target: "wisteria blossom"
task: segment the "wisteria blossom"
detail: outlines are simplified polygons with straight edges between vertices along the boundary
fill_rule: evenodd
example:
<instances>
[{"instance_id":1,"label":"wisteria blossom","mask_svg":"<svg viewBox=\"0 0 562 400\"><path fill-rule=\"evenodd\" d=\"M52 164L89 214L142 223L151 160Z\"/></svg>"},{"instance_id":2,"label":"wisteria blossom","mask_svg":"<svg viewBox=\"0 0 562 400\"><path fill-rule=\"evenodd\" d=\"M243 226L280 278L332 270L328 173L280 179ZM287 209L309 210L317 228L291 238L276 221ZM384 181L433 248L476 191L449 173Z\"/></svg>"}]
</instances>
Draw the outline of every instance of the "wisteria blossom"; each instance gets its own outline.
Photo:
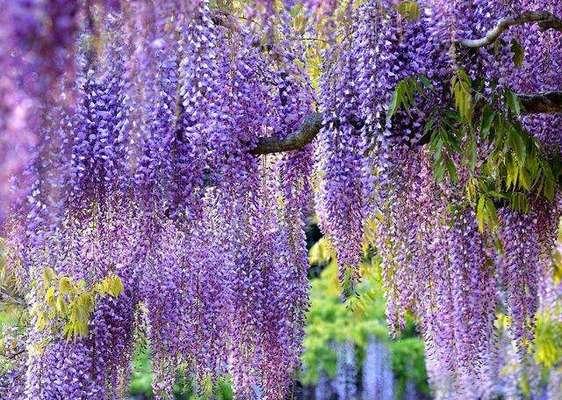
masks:
<instances>
[{"instance_id":1,"label":"wisteria blossom","mask_svg":"<svg viewBox=\"0 0 562 400\"><path fill-rule=\"evenodd\" d=\"M538 313L556 313L561 291L553 275L552 253L562 209L560 189L561 123L562 4L555 0L487 1L483 0L245 1L0 0L0 232L7 268L17 271L29 317L13 372L0 376L0 397L10 400L117 399L126 397L135 345L144 340L151 353L154 398L171 399L179 370L193 378L196 394L204 397L206 386L228 375L238 400L286 400L299 373L308 293L307 224L314 219L333 248L338 267L342 302L355 297L365 248L379 256L390 333L397 336L411 317L424 341L428 377L436 398L491 399L498 343L520 360L531 360ZM389 349L372 338L366 356L378 369L357 372L353 344L339 342L335 391L342 400L356 398L355 378L363 375L366 397L389 399L394 395ZM496 337L499 318L509 320Z\"/></svg>"}]
</instances>

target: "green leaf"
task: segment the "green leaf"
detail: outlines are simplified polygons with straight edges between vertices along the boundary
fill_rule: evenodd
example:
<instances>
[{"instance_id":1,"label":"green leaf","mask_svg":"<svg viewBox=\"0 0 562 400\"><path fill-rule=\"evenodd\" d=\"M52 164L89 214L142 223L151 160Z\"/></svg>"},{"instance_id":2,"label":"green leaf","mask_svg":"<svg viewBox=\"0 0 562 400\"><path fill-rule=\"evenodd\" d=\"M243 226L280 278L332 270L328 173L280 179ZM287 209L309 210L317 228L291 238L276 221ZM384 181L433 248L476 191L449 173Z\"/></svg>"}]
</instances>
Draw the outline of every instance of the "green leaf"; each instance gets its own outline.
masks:
<instances>
[{"instance_id":1,"label":"green leaf","mask_svg":"<svg viewBox=\"0 0 562 400\"><path fill-rule=\"evenodd\" d=\"M424 127L424 135L431 135L432 139L430 140L433 140L433 136L434 128L435 121L433 117L429 117Z\"/></svg>"},{"instance_id":2,"label":"green leaf","mask_svg":"<svg viewBox=\"0 0 562 400\"><path fill-rule=\"evenodd\" d=\"M502 116L498 114L493 121L493 126L494 134L493 139L494 145L496 149L501 149L506 136L506 131L507 131L506 127L507 123Z\"/></svg>"},{"instance_id":3,"label":"green leaf","mask_svg":"<svg viewBox=\"0 0 562 400\"><path fill-rule=\"evenodd\" d=\"M456 167L452 160L448 159L445 162L445 166L450 177L452 182L454 183L458 182L458 176Z\"/></svg>"},{"instance_id":4,"label":"green leaf","mask_svg":"<svg viewBox=\"0 0 562 400\"><path fill-rule=\"evenodd\" d=\"M63 296L59 295L57 298L55 306L55 310L56 310L58 314L63 315L66 313L67 309L66 304L64 301L64 300Z\"/></svg>"},{"instance_id":5,"label":"green leaf","mask_svg":"<svg viewBox=\"0 0 562 400\"><path fill-rule=\"evenodd\" d=\"M492 200L488 198L487 200L487 204L488 222L490 226L490 227L495 228L498 224L498 220L497 211L495 206Z\"/></svg>"},{"instance_id":6,"label":"green leaf","mask_svg":"<svg viewBox=\"0 0 562 400\"><path fill-rule=\"evenodd\" d=\"M69 294L73 292L74 286L70 278L68 277L62 277L59 282L59 292L62 294Z\"/></svg>"},{"instance_id":7,"label":"green leaf","mask_svg":"<svg viewBox=\"0 0 562 400\"><path fill-rule=\"evenodd\" d=\"M398 110L401 99L401 94L399 90L399 86L397 86L393 94L387 115L388 118L391 118L395 113Z\"/></svg>"},{"instance_id":8,"label":"green leaf","mask_svg":"<svg viewBox=\"0 0 562 400\"><path fill-rule=\"evenodd\" d=\"M476 213L476 217L478 225L480 231L484 231L484 230L486 223L486 201L484 196L480 196L478 200Z\"/></svg>"},{"instance_id":9,"label":"green leaf","mask_svg":"<svg viewBox=\"0 0 562 400\"><path fill-rule=\"evenodd\" d=\"M69 341L73 339L77 336L76 332L76 328L74 324L75 323L69 322L67 323L66 323L63 329L63 334L66 340Z\"/></svg>"},{"instance_id":10,"label":"green leaf","mask_svg":"<svg viewBox=\"0 0 562 400\"><path fill-rule=\"evenodd\" d=\"M508 130L508 136L509 142L513 151L515 152L519 165L524 165L526 159L527 149L522 135L520 131L512 124L511 125Z\"/></svg>"},{"instance_id":11,"label":"green leaf","mask_svg":"<svg viewBox=\"0 0 562 400\"><path fill-rule=\"evenodd\" d=\"M532 181L530 178L528 171L524 168L520 168L519 171L519 177L518 182L521 187L522 188L527 191L531 190Z\"/></svg>"},{"instance_id":12,"label":"green leaf","mask_svg":"<svg viewBox=\"0 0 562 400\"><path fill-rule=\"evenodd\" d=\"M497 211L495 206L493 202L489 197L485 195L481 195L478 200L476 214L477 221L479 229L482 233L484 231L486 226L493 228L497 227L498 222Z\"/></svg>"},{"instance_id":13,"label":"green leaf","mask_svg":"<svg viewBox=\"0 0 562 400\"><path fill-rule=\"evenodd\" d=\"M444 161L441 159L434 161L433 169L435 180L440 183L443 179L446 168Z\"/></svg>"},{"instance_id":14,"label":"green leaf","mask_svg":"<svg viewBox=\"0 0 562 400\"><path fill-rule=\"evenodd\" d=\"M515 38L511 42L511 50L513 54L513 59L514 63L517 67L521 67L523 65L525 54L524 48L521 45Z\"/></svg>"},{"instance_id":15,"label":"green leaf","mask_svg":"<svg viewBox=\"0 0 562 400\"><path fill-rule=\"evenodd\" d=\"M46 286L49 286L56 278L56 274L52 268L48 267L43 270L43 281Z\"/></svg>"},{"instance_id":16,"label":"green leaf","mask_svg":"<svg viewBox=\"0 0 562 400\"><path fill-rule=\"evenodd\" d=\"M512 160L510 160L510 161L506 163L506 173L505 184L507 188L508 189L509 189L517 184L519 173L519 168L516 163Z\"/></svg>"},{"instance_id":17,"label":"green leaf","mask_svg":"<svg viewBox=\"0 0 562 400\"><path fill-rule=\"evenodd\" d=\"M440 135L436 135L434 142L432 144L434 155L434 159L438 161L441 157L444 144L444 141L442 136Z\"/></svg>"},{"instance_id":18,"label":"green leaf","mask_svg":"<svg viewBox=\"0 0 562 400\"><path fill-rule=\"evenodd\" d=\"M455 129L451 128L452 129L448 132L444 131L443 135L446 139L446 144L449 149L454 151L455 152L461 152L461 143L457 134L456 135L457 131Z\"/></svg>"},{"instance_id":19,"label":"green leaf","mask_svg":"<svg viewBox=\"0 0 562 400\"><path fill-rule=\"evenodd\" d=\"M454 74L451 81L451 90L454 97L456 109L457 109L462 119L466 122L470 122L472 118L472 104L471 81L466 72L462 69L458 69Z\"/></svg>"},{"instance_id":20,"label":"green leaf","mask_svg":"<svg viewBox=\"0 0 562 400\"><path fill-rule=\"evenodd\" d=\"M478 185L478 181L474 178L469 178L466 185L466 189L467 197L471 203L474 203L477 197Z\"/></svg>"},{"instance_id":21,"label":"green leaf","mask_svg":"<svg viewBox=\"0 0 562 400\"><path fill-rule=\"evenodd\" d=\"M541 190L544 197L551 201L554 199L556 192L556 179L551 167L549 163L544 160L541 164L541 170L542 174L541 176L543 181Z\"/></svg>"},{"instance_id":22,"label":"green leaf","mask_svg":"<svg viewBox=\"0 0 562 400\"><path fill-rule=\"evenodd\" d=\"M506 100L507 105L509 109L513 114L518 115L521 113L522 106L518 97L516 94L509 90L506 90L505 94Z\"/></svg>"},{"instance_id":23,"label":"green leaf","mask_svg":"<svg viewBox=\"0 0 562 400\"><path fill-rule=\"evenodd\" d=\"M35 322L35 328L40 331L45 330L49 323L49 319L47 313L43 312L39 312L36 317Z\"/></svg>"},{"instance_id":24,"label":"green leaf","mask_svg":"<svg viewBox=\"0 0 562 400\"><path fill-rule=\"evenodd\" d=\"M523 193L519 192L513 192L511 195L510 201L511 207L515 210L526 213L529 209L529 204L527 195Z\"/></svg>"},{"instance_id":25,"label":"green leaf","mask_svg":"<svg viewBox=\"0 0 562 400\"><path fill-rule=\"evenodd\" d=\"M403 79L398 82L395 88L389 107L387 114L387 118L389 119L401 108L407 110L413 105L416 92L420 89L417 80L413 77L409 77Z\"/></svg>"},{"instance_id":26,"label":"green leaf","mask_svg":"<svg viewBox=\"0 0 562 400\"><path fill-rule=\"evenodd\" d=\"M424 88L432 88L433 86L432 82L424 75L420 75L418 78Z\"/></svg>"},{"instance_id":27,"label":"green leaf","mask_svg":"<svg viewBox=\"0 0 562 400\"><path fill-rule=\"evenodd\" d=\"M468 141L467 150L466 149L467 157L467 163L471 171L474 171L476 165L478 153L477 151L477 147L476 136L475 138L473 134Z\"/></svg>"},{"instance_id":28,"label":"green leaf","mask_svg":"<svg viewBox=\"0 0 562 400\"><path fill-rule=\"evenodd\" d=\"M56 303L55 287L49 287L46 292L45 297L45 302L49 307L54 308Z\"/></svg>"},{"instance_id":29,"label":"green leaf","mask_svg":"<svg viewBox=\"0 0 562 400\"><path fill-rule=\"evenodd\" d=\"M109 295L113 297L118 297L122 292L124 288L121 279L116 275L108 275L102 280L97 283L95 288L98 293L102 295Z\"/></svg>"}]
</instances>

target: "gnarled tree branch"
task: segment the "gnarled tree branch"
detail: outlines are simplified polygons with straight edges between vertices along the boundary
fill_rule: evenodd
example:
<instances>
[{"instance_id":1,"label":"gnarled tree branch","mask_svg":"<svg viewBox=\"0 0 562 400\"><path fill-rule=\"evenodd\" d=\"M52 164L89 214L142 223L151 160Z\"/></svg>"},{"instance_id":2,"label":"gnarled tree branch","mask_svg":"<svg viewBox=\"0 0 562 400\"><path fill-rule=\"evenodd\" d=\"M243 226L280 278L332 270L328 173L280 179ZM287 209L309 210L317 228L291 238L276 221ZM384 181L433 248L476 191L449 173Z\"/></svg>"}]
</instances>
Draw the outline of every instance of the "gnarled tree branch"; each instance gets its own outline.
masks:
<instances>
[{"instance_id":1,"label":"gnarled tree branch","mask_svg":"<svg viewBox=\"0 0 562 400\"><path fill-rule=\"evenodd\" d=\"M261 138L256 146L250 153L257 155L270 154L297 150L301 149L313 140L317 135L322 127L323 117L321 113L313 113L306 117L299 129L284 139L280 139L272 137ZM518 95L523 108L521 113L526 114L562 113L562 92L553 92L534 94L524 94ZM362 125L358 121L357 125Z\"/></svg>"},{"instance_id":2,"label":"gnarled tree branch","mask_svg":"<svg viewBox=\"0 0 562 400\"><path fill-rule=\"evenodd\" d=\"M250 152L253 154L269 154L297 150L301 149L313 140L319 132L322 126L323 117L321 113L313 113L304 118L302 125L298 130L284 139L280 139L271 137L261 138L259 141L257 146Z\"/></svg>"},{"instance_id":3,"label":"gnarled tree branch","mask_svg":"<svg viewBox=\"0 0 562 400\"><path fill-rule=\"evenodd\" d=\"M466 47L473 48L483 47L492 43L505 31L511 27L521 25L528 23L537 23L541 29L545 30L552 29L562 32L562 20L557 17L552 13L544 11L527 11L515 17L507 17L499 20L495 27L489 31L487 33L484 37L477 39L465 39L460 41L460 44Z\"/></svg>"}]
</instances>

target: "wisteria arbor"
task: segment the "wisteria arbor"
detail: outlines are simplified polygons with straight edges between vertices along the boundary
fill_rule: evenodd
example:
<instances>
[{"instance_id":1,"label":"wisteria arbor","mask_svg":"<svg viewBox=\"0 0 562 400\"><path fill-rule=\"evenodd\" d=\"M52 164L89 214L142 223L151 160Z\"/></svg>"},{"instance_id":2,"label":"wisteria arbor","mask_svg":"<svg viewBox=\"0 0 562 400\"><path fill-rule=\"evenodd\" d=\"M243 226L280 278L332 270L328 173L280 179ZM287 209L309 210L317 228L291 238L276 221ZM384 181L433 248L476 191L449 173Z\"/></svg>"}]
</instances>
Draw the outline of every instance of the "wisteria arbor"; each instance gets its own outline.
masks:
<instances>
[{"instance_id":1,"label":"wisteria arbor","mask_svg":"<svg viewBox=\"0 0 562 400\"><path fill-rule=\"evenodd\" d=\"M558 0L293 1L101 0L0 0L0 121L0 219L5 240L6 268L15 278L14 292L0 295L28 305L32 321L26 336L26 351L2 399L113 399L125 396L135 332L145 329L153 359L154 391L158 398L168 399L180 364L200 380L201 391L218 376L231 375L238 399L283 399L299 365L303 318L307 303L307 259L304 225L314 209L321 229L337 250L343 298L353 295L362 248L366 241L382 256L389 326L398 334L407 312L415 315L426 345L428 371L434 387L451 387L457 399L489 398L490 358L495 348L494 323L497 309L506 312L523 361L532 349L535 316L538 310L556 310L562 288L554 282L551 257L562 204L560 188L562 145L562 3Z\"/></svg>"}]
</instances>

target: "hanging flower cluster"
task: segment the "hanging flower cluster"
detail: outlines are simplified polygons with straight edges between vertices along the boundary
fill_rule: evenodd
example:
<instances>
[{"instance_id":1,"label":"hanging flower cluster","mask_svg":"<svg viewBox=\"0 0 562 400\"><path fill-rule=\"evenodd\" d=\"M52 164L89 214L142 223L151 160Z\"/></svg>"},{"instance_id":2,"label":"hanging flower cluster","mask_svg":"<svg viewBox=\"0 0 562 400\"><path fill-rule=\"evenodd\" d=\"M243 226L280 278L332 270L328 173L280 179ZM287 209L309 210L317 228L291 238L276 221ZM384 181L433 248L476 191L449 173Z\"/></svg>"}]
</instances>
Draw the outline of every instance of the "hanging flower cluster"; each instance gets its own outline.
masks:
<instances>
[{"instance_id":1,"label":"hanging flower cluster","mask_svg":"<svg viewBox=\"0 0 562 400\"><path fill-rule=\"evenodd\" d=\"M21 204L11 232L25 266L28 282L44 282L44 270L50 267L65 285L52 289L44 284L30 290L33 324L27 339L30 350L24 387L12 392L39 399L69 398L84 399L117 398L126 394L135 331L145 330L153 359L155 396L170 399L179 365L185 365L201 384L229 373L241 398L250 398L260 394L269 399L283 399L298 365L307 297L307 259L304 226L311 205L309 176L312 165L313 146L284 155L265 158L250 153L261 136L286 137L312 111L313 99L304 69L282 66L255 44L257 35L242 25L229 26L215 16L206 4L193 4L177 19L172 2L161 8L136 3L108 15L100 33L101 49L89 32L82 38L84 50L76 56L76 88L66 81L54 99L62 98L71 91L76 101L69 105L60 102L49 110L42 126L42 140L29 148L37 154L21 167L32 182L27 202ZM283 47L277 43L273 55L289 61L304 57L302 47ZM113 297L94 290L108 277L116 276L123 288ZM287 14L278 35L286 37L293 33Z\"/></svg>"},{"instance_id":2,"label":"hanging flower cluster","mask_svg":"<svg viewBox=\"0 0 562 400\"><path fill-rule=\"evenodd\" d=\"M357 264L362 227L367 217L376 223L375 244L382 258L383 283L386 287L388 323L394 332L401 330L407 312L417 315L426 344L427 367L434 389L463 399L487 398L486 385L494 372L487 359L494 348L494 316L503 299L512 323L510 327L523 357L533 338L535 313L545 287L552 296L550 256L541 249L552 249L554 237L541 231L555 232L559 213L553 195L532 194L522 206L515 200L491 200L488 158L497 157L486 138L486 125L471 126L462 122L478 118L478 100L460 94L478 91L499 114L513 111L499 99L508 98L511 90L526 94L560 89L560 81L551 79L557 72L560 32L549 31L538 33L538 26L521 25L488 47L464 49L458 44L463 40L483 37L501 18L536 9L561 15L557 5L524 1L507 3L448 1L418 2L366 1L356 10L338 49L342 54L323 75L321 106L327 116L320 137L320 166L323 177L319 213L322 230L332 237L340 264ZM560 157L558 116L514 116L522 126L547 160ZM533 190L512 180L502 188L516 199ZM492 230L483 229L483 210L490 210ZM364 163L373 182L368 185L359 163ZM514 66L521 45L525 56L521 66ZM525 160L513 155L515 150L506 155L522 166ZM366 195L357 190L349 195L354 188L367 188ZM540 217L547 208L552 219ZM359 164L345 161L355 156ZM470 88L478 80L480 88Z\"/></svg>"}]
</instances>

